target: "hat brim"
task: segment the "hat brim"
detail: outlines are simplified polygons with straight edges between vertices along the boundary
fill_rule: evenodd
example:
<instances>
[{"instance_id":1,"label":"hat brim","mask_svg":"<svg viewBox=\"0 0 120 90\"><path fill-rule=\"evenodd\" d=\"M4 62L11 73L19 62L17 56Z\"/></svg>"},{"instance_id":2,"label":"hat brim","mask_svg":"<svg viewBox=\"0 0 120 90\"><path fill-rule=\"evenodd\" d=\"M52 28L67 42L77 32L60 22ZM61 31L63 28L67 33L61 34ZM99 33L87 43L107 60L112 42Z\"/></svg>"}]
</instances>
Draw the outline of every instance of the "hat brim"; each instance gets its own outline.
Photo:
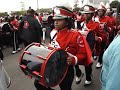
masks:
<instances>
[{"instance_id":1,"label":"hat brim","mask_svg":"<svg viewBox=\"0 0 120 90\"><path fill-rule=\"evenodd\" d=\"M102 9L97 9L97 11L102 10L106 12L106 10L101 8Z\"/></svg>"},{"instance_id":2,"label":"hat brim","mask_svg":"<svg viewBox=\"0 0 120 90\"><path fill-rule=\"evenodd\" d=\"M85 14L94 13L94 11L82 11L81 13Z\"/></svg>"},{"instance_id":3,"label":"hat brim","mask_svg":"<svg viewBox=\"0 0 120 90\"><path fill-rule=\"evenodd\" d=\"M59 19L64 19L69 17L62 15L55 15L53 18L54 20Z\"/></svg>"}]
</instances>

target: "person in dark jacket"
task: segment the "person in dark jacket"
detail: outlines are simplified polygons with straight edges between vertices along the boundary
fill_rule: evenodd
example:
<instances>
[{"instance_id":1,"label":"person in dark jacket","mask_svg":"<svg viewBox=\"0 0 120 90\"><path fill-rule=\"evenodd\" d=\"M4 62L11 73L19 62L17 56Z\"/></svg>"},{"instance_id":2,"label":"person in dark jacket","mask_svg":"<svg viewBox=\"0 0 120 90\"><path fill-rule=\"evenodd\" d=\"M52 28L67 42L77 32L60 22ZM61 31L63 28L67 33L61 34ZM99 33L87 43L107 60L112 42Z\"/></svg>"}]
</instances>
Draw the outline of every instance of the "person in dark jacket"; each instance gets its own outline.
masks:
<instances>
[{"instance_id":1,"label":"person in dark jacket","mask_svg":"<svg viewBox=\"0 0 120 90\"><path fill-rule=\"evenodd\" d=\"M27 15L23 17L20 23L19 30L20 34L19 32L20 36L20 38L23 40L24 44L24 46L26 46L32 43L33 42L41 43L41 38L42 30L40 25L37 19L35 18L34 17L35 11L32 9L28 10L27 11Z\"/></svg>"}]
</instances>

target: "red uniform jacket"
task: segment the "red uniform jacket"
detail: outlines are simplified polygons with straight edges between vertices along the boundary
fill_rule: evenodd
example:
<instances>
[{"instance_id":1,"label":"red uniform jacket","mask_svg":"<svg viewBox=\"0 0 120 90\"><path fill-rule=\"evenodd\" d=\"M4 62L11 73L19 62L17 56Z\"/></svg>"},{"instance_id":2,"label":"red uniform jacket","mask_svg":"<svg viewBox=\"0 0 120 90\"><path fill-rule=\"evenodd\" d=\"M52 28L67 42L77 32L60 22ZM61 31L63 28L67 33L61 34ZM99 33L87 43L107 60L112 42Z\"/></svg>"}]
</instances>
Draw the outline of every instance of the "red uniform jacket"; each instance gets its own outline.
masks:
<instances>
[{"instance_id":1,"label":"red uniform jacket","mask_svg":"<svg viewBox=\"0 0 120 90\"><path fill-rule=\"evenodd\" d=\"M42 23L42 17L44 16L39 16L39 19Z\"/></svg>"},{"instance_id":2,"label":"red uniform jacket","mask_svg":"<svg viewBox=\"0 0 120 90\"><path fill-rule=\"evenodd\" d=\"M19 24L18 20L16 19L15 19L10 22L11 26L12 24L13 30L14 31L18 30Z\"/></svg>"},{"instance_id":3,"label":"red uniform jacket","mask_svg":"<svg viewBox=\"0 0 120 90\"><path fill-rule=\"evenodd\" d=\"M110 34L112 35L114 33L115 36L117 32L116 27L117 26L116 22L116 18L114 16L110 16L109 16L110 18L109 22L110 20L110 24L111 30L112 30Z\"/></svg>"},{"instance_id":4,"label":"red uniform jacket","mask_svg":"<svg viewBox=\"0 0 120 90\"><path fill-rule=\"evenodd\" d=\"M98 37L98 41L97 39L96 43L91 43L95 41L90 41L93 40L95 39L88 39L86 40L90 40L88 42L93 52L95 49L97 50L96 53L98 56L101 49L101 47L100 46L102 41L106 41L107 40L106 33L102 28L101 28L99 23L92 20L91 19L88 23L84 22L81 23L85 25L85 27L83 26L82 30L88 30L87 31L88 33L92 31L94 34L94 35ZM93 38L91 37L87 36L89 37L86 38ZM93 45L90 44L95 44ZM92 37L94 38L94 36ZM81 27L82 27L82 26L81 25ZM87 28L88 29L86 29L86 28Z\"/></svg>"},{"instance_id":5,"label":"red uniform jacket","mask_svg":"<svg viewBox=\"0 0 120 90\"><path fill-rule=\"evenodd\" d=\"M113 29L117 28L116 27L116 18L113 16L109 16L110 18L109 23L110 21L110 27Z\"/></svg>"},{"instance_id":6,"label":"red uniform jacket","mask_svg":"<svg viewBox=\"0 0 120 90\"><path fill-rule=\"evenodd\" d=\"M88 23L84 22L83 21L84 24L88 30L88 32L93 31L94 32L97 37L98 35L98 42L101 42L102 40L106 40L106 32L101 28L99 23L92 20L91 19ZM84 28L85 27L81 28L84 29ZM85 30L86 30L86 29L85 28Z\"/></svg>"},{"instance_id":7,"label":"red uniform jacket","mask_svg":"<svg viewBox=\"0 0 120 90\"><path fill-rule=\"evenodd\" d=\"M91 55L92 57L91 52L91 51L88 45L88 44L85 39L79 32L74 30L69 30L68 28L64 28L66 29L60 30L57 34L57 35L56 39L55 39L58 44L54 44L56 45L60 45L57 47L59 47L65 50L73 55L77 57L78 63L76 64L84 65L86 66L90 64L91 62L92 64Z\"/></svg>"},{"instance_id":8,"label":"red uniform jacket","mask_svg":"<svg viewBox=\"0 0 120 90\"><path fill-rule=\"evenodd\" d=\"M104 16L101 18L99 18L100 24L102 24L104 25L102 26L106 25L107 31L108 32L109 32L110 34L111 30L110 17L108 16ZM103 27L103 28L104 28L105 27Z\"/></svg>"}]
</instances>

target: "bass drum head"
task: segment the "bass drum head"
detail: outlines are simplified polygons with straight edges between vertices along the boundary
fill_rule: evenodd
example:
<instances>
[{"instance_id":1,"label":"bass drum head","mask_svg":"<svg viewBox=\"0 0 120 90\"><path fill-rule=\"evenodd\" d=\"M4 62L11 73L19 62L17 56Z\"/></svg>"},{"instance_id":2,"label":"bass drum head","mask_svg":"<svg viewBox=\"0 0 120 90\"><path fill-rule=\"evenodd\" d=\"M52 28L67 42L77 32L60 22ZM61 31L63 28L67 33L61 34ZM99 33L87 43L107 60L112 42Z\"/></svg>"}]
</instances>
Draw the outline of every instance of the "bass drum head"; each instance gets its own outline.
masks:
<instances>
[{"instance_id":1,"label":"bass drum head","mask_svg":"<svg viewBox=\"0 0 120 90\"><path fill-rule=\"evenodd\" d=\"M45 70L44 73L44 84L49 87L53 87L60 83L62 81L66 74L68 67L66 59L67 59L67 53L63 50L59 50L55 52L49 59L46 64Z\"/></svg>"}]
</instances>

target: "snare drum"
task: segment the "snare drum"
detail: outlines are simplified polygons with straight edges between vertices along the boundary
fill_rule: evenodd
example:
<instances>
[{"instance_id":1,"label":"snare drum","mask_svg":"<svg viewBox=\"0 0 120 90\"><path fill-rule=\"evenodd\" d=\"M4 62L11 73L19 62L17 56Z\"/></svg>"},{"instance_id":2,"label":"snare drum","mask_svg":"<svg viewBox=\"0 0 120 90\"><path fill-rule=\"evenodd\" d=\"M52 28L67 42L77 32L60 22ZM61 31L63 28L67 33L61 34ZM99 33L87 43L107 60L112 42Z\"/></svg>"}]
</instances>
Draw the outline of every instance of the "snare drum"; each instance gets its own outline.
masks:
<instances>
[{"instance_id":1,"label":"snare drum","mask_svg":"<svg viewBox=\"0 0 120 90\"><path fill-rule=\"evenodd\" d=\"M54 49L47 46L41 45L38 43L33 43L29 45L24 49L24 50L21 55L19 65L20 63L20 68L21 68L25 75L27 75L32 78L32 77L40 81L39 82L39 83L47 87L53 87L59 84L60 84L60 83L64 78L67 72L68 68L67 61L66 62L67 56L67 55L66 51L63 50L59 48L60 49Z\"/></svg>"}]
</instances>

